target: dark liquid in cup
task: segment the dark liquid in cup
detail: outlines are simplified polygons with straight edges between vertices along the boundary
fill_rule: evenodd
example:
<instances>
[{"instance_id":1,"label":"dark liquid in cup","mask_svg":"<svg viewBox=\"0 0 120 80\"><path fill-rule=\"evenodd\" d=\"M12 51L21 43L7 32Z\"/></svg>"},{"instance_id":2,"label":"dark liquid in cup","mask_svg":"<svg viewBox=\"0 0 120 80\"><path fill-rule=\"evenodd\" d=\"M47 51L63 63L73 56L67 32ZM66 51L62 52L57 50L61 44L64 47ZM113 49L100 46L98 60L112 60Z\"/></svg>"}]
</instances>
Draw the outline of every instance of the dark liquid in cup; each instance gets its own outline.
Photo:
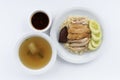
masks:
<instances>
[{"instance_id":1,"label":"dark liquid in cup","mask_svg":"<svg viewBox=\"0 0 120 80\"><path fill-rule=\"evenodd\" d=\"M37 13L33 14L31 21L32 24L35 29L41 30L47 27L49 23L49 19L46 13L42 12L35 12Z\"/></svg>"}]
</instances>

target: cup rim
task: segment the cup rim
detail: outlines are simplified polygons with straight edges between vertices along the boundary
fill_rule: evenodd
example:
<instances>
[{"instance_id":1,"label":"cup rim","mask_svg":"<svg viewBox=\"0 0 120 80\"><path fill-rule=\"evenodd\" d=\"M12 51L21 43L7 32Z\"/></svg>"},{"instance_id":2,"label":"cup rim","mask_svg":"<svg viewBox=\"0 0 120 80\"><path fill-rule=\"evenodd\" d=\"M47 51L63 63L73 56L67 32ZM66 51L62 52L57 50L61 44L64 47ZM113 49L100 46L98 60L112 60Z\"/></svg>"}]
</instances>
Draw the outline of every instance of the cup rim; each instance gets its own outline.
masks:
<instances>
[{"instance_id":1,"label":"cup rim","mask_svg":"<svg viewBox=\"0 0 120 80\"><path fill-rule=\"evenodd\" d=\"M47 34L41 33L28 33L30 34L26 34L23 36L22 37L17 43L17 47L16 45L17 49L17 52L16 50L17 56L16 54L17 58L17 60L18 64L17 62L18 66L16 67L19 67L20 71L30 74L35 74L35 75L47 72L54 64L56 60L57 55L57 51L54 45L53 46L53 41L51 39ZM52 55L50 60L47 65L46 64L43 68L37 69L32 69L24 65L21 61L19 57L19 48L23 41L27 39L27 38L34 37L32 36L36 36L44 38L50 45L52 49Z\"/></svg>"},{"instance_id":2,"label":"cup rim","mask_svg":"<svg viewBox=\"0 0 120 80\"><path fill-rule=\"evenodd\" d=\"M41 32L45 32L51 27L52 21L52 16L50 12L49 11L40 9L41 10L36 10L31 13L29 17L29 22L31 29L35 30L33 31ZM31 22L31 19L34 14L38 12L41 12L46 14L48 16L49 22L47 26L43 29L40 30L35 28L34 27Z\"/></svg>"}]
</instances>

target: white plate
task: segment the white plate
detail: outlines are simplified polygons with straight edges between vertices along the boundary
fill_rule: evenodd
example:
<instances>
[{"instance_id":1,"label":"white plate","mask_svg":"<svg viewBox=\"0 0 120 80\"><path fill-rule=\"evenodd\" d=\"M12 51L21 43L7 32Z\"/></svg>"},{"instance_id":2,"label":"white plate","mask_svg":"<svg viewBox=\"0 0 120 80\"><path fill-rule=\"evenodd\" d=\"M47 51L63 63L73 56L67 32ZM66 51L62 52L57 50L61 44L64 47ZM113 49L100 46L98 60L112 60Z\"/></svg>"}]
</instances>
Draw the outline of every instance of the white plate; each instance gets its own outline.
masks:
<instances>
[{"instance_id":1,"label":"white plate","mask_svg":"<svg viewBox=\"0 0 120 80\"><path fill-rule=\"evenodd\" d=\"M73 63L84 63L94 60L100 53L101 55L101 47L97 50L92 52L86 53L82 55L78 55L70 53L67 49L65 49L63 45L60 45L62 44L58 42L59 33L60 31L59 32L60 28L61 25L67 17L71 15L75 15L86 16L90 18L91 19L92 19L96 20L101 26L100 21L96 15L90 11L88 10L90 9L80 8L73 8L68 10L67 10L63 12L58 15L56 15L56 17L53 23L53 25L51 29L50 35L51 37L54 41L55 46L57 47L58 53L59 56L66 61Z\"/></svg>"}]
</instances>

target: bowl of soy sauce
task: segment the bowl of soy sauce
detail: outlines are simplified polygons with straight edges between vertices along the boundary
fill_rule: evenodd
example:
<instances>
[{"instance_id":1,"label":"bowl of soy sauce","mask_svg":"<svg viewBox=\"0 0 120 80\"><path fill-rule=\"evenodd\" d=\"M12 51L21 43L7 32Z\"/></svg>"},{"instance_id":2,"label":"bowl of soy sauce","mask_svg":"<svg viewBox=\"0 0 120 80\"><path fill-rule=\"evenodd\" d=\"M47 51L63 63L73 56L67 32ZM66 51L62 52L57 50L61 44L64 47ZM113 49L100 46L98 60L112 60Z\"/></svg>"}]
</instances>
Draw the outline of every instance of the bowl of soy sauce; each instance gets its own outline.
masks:
<instances>
[{"instance_id":1,"label":"bowl of soy sauce","mask_svg":"<svg viewBox=\"0 0 120 80\"><path fill-rule=\"evenodd\" d=\"M34 12L33 13L30 18L30 23L32 27L32 29L33 29L37 31L43 32L47 31L50 27L52 22L51 14L49 12L42 10L38 10Z\"/></svg>"}]
</instances>

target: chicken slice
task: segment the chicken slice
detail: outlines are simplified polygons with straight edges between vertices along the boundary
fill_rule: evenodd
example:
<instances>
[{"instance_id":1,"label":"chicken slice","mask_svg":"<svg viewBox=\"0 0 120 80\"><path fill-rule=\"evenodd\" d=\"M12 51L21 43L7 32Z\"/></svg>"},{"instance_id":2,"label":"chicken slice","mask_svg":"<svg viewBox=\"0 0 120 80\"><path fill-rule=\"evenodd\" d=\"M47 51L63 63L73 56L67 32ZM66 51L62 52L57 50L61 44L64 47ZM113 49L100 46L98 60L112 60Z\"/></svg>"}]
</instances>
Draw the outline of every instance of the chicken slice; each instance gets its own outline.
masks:
<instances>
[{"instance_id":1,"label":"chicken slice","mask_svg":"<svg viewBox=\"0 0 120 80\"><path fill-rule=\"evenodd\" d=\"M75 23L74 25L70 25L70 27L68 29L68 33L77 33L75 34L82 33L90 33L90 29L86 26L88 25L81 25L77 24L77 26Z\"/></svg>"},{"instance_id":2,"label":"chicken slice","mask_svg":"<svg viewBox=\"0 0 120 80\"><path fill-rule=\"evenodd\" d=\"M86 46L88 44L89 40L86 41L81 43L70 43L69 46L72 47L77 47Z\"/></svg>"},{"instance_id":3,"label":"chicken slice","mask_svg":"<svg viewBox=\"0 0 120 80\"><path fill-rule=\"evenodd\" d=\"M90 38L87 37L82 39L76 40L68 40L68 43L81 43L85 42Z\"/></svg>"},{"instance_id":4,"label":"chicken slice","mask_svg":"<svg viewBox=\"0 0 120 80\"><path fill-rule=\"evenodd\" d=\"M83 51L87 49L86 47L69 47L70 50L77 52Z\"/></svg>"},{"instance_id":5,"label":"chicken slice","mask_svg":"<svg viewBox=\"0 0 120 80\"><path fill-rule=\"evenodd\" d=\"M67 37L68 39L72 40L76 40L81 39L87 37L89 37L91 35L87 33L79 34L75 34L69 33Z\"/></svg>"}]
</instances>

